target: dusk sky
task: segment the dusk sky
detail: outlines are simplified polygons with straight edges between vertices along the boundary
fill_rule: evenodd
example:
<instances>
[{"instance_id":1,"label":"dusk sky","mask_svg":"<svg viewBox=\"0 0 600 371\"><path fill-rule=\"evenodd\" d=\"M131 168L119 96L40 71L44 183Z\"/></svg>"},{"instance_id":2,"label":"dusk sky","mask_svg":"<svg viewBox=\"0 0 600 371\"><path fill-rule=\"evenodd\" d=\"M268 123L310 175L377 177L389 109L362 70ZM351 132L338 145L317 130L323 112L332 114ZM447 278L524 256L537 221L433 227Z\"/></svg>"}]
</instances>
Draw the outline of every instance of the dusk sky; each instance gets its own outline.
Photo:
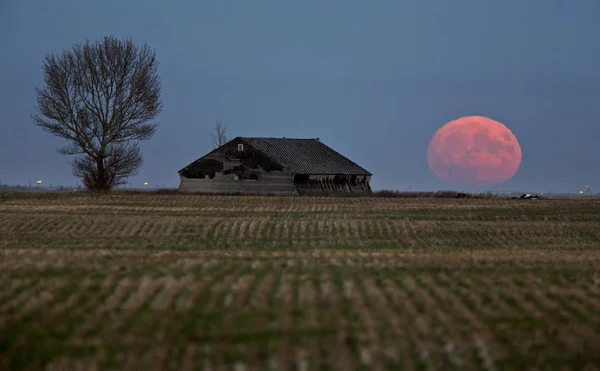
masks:
<instances>
[{"instance_id":1,"label":"dusk sky","mask_svg":"<svg viewBox=\"0 0 600 371\"><path fill-rule=\"evenodd\" d=\"M155 137L142 144L145 163L138 175L129 180L135 188L146 182L174 188L179 184L178 170L209 151L214 120L219 119L229 127L229 136L254 136L318 138L373 173L373 189L460 189L435 178L427 164L427 145L437 128L461 116L482 115L504 123L514 134L522 147L523 160L513 179L495 186L462 187L469 190L493 190L577 192L587 185L600 192L600 4L598 0L557 1L551 0L354 1L348 0L261 1L92 1L70 0L34 1L0 0L0 183L23 184L41 179L47 184L76 185L68 158L56 152L63 142L35 126L30 117L35 110L35 87L43 87L41 66L45 55L70 48L75 42L96 41L109 34L156 48L162 85L163 110L157 120L161 125Z\"/></svg>"}]
</instances>

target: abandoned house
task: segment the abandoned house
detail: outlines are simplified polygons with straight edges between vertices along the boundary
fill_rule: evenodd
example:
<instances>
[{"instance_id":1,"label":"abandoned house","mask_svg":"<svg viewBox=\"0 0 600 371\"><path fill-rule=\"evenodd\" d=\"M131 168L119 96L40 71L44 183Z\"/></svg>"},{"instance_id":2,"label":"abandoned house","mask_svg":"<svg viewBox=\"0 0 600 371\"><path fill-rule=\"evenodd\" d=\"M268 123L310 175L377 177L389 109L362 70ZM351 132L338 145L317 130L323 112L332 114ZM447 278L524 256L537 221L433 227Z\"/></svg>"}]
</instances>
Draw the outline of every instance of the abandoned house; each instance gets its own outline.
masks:
<instances>
[{"instance_id":1,"label":"abandoned house","mask_svg":"<svg viewBox=\"0 0 600 371\"><path fill-rule=\"evenodd\" d=\"M237 137L183 168L179 172L181 182L179 187L180 191L226 194L300 195L312 192L371 192L370 183L371 173L316 139Z\"/></svg>"}]
</instances>

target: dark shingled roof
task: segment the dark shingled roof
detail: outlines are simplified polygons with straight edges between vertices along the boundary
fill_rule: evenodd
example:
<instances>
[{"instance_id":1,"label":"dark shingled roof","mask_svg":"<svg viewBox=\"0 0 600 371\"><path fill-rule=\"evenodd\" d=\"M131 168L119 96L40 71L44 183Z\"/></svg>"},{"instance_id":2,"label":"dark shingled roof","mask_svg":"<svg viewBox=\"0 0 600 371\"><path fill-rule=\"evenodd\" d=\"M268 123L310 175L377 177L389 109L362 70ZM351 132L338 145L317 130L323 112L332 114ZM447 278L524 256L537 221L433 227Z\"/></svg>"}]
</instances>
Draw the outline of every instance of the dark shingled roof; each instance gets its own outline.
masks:
<instances>
[{"instance_id":1,"label":"dark shingled roof","mask_svg":"<svg viewBox=\"0 0 600 371\"><path fill-rule=\"evenodd\" d=\"M328 174L351 175L372 175L372 174L352 161L327 146L317 139L273 138L239 137L238 138L257 150L263 153L273 160L288 168L292 171L298 174Z\"/></svg>"}]
</instances>

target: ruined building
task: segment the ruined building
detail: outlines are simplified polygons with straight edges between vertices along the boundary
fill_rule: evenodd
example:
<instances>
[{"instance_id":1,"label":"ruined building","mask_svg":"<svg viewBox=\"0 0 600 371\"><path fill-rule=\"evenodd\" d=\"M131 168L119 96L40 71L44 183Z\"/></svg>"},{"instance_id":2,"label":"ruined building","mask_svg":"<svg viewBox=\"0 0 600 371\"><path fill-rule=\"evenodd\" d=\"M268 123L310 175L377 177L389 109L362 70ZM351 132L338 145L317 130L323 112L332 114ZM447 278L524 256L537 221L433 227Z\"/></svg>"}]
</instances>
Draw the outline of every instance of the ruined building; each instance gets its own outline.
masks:
<instances>
[{"instance_id":1,"label":"ruined building","mask_svg":"<svg viewBox=\"0 0 600 371\"><path fill-rule=\"evenodd\" d=\"M324 144L318 139L266 138L237 137L195 161L179 171L181 181L179 190L204 193L235 194L301 195L312 192L371 192L370 183L371 173Z\"/></svg>"}]
</instances>

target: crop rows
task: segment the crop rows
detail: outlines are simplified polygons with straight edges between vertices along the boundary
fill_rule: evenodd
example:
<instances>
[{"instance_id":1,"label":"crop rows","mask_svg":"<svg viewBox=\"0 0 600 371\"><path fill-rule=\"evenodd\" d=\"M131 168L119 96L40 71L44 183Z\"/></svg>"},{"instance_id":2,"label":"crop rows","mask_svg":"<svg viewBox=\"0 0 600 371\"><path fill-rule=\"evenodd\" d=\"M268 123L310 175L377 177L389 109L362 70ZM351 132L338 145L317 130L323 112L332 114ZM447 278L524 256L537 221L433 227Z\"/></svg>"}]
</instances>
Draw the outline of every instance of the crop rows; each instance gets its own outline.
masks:
<instances>
[{"instance_id":1,"label":"crop rows","mask_svg":"<svg viewBox=\"0 0 600 371\"><path fill-rule=\"evenodd\" d=\"M551 269L557 256L518 269L509 267L485 269L486 265L455 254L448 259L461 261L454 270L442 269L444 253L433 257L437 260L418 266L421 257L388 252L388 258L404 264L404 268L387 265L378 255L362 254L359 265L334 253L292 253L273 258L266 254L231 254L217 252L204 256L189 252L143 257L139 254L87 252L70 256L69 264L61 267L56 254L28 249L19 252L21 264L3 264L0 282L1 337L4 345L4 365L16 369L76 369L80 367L175 370L182 369L284 369L505 369L537 364L543 368L597 363L596 349L600 344L600 277L593 267L579 262L564 270ZM143 269L135 266L142 259Z\"/></svg>"},{"instance_id":2,"label":"crop rows","mask_svg":"<svg viewBox=\"0 0 600 371\"><path fill-rule=\"evenodd\" d=\"M0 370L444 370L599 369L600 356L600 201L542 200L339 199L113 194L109 195L0 193Z\"/></svg>"},{"instance_id":3,"label":"crop rows","mask_svg":"<svg viewBox=\"0 0 600 371\"><path fill-rule=\"evenodd\" d=\"M436 221L384 218L360 218L342 215L317 215L300 218L263 216L251 217L180 217L158 216L69 216L60 215L26 216L5 214L0 217L0 247L18 247L26 245L41 247L61 247L80 246L120 248L160 247L186 249L209 248L294 248L311 247L334 248L342 247L363 248L373 247L377 248L388 247L420 249L526 247L536 246L543 249L562 248L590 248L598 245L600 230L595 222L526 222L522 223L501 221L489 222Z\"/></svg>"},{"instance_id":4,"label":"crop rows","mask_svg":"<svg viewBox=\"0 0 600 371\"><path fill-rule=\"evenodd\" d=\"M496 248L587 249L600 244L600 201L549 200L545 201L504 200L374 199L316 199L252 197L170 196L132 196L130 200L123 196L95 196L52 194L43 194L36 197L20 195L0 201L0 248L19 248L25 246L52 248L97 248L126 249L147 248L156 249L249 248L356 248L469 249Z\"/></svg>"}]
</instances>

